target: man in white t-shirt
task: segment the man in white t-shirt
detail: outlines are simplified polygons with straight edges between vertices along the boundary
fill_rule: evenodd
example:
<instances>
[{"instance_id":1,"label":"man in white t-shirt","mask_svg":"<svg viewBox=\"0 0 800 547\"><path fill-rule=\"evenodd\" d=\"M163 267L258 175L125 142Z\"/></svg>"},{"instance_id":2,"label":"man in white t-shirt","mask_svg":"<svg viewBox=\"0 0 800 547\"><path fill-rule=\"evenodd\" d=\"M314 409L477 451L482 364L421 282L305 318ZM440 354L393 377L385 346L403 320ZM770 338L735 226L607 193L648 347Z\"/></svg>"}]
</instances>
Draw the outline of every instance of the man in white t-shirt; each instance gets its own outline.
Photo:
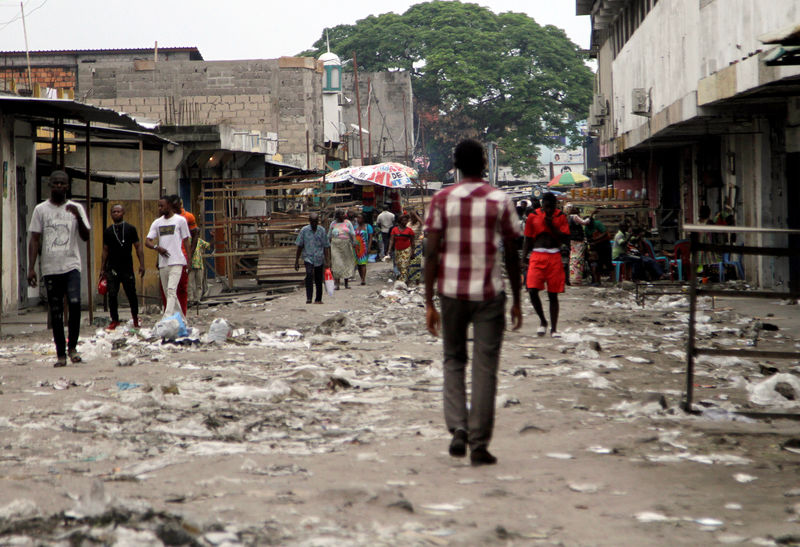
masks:
<instances>
[{"instance_id":1,"label":"man in white t-shirt","mask_svg":"<svg viewBox=\"0 0 800 547\"><path fill-rule=\"evenodd\" d=\"M381 236L379 243L380 248L379 250L381 257L385 256L389 247L390 233L395 221L395 215L387 209L380 213L376 219L376 223L381 232Z\"/></svg>"},{"instance_id":2,"label":"man in white t-shirt","mask_svg":"<svg viewBox=\"0 0 800 547\"><path fill-rule=\"evenodd\" d=\"M163 303L165 308L164 317L169 317L177 311L182 312L177 295L178 286L188 262L185 257L189 255L190 233L187 222L184 217L175 214L171 205L167 198L161 198L158 203L160 216L152 223L147 236L145 246L155 250L159 253L158 262L159 273L164 299ZM182 246L185 250L185 255Z\"/></svg>"},{"instance_id":3,"label":"man in white t-shirt","mask_svg":"<svg viewBox=\"0 0 800 547\"><path fill-rule=\"evenodd\" d=\"M76 349L79 335L81 307L81 261L78 240L87 241L90 235L90 225L83 207L66 197L70 181L66 172L58 170L51 173L50 180L51 198L35 206L29 227L30 234L28 268L28 282L31 287L37 287L35 264L41 248L40 268L47 294L52 328L57 355L56 367L66 366L68 357L74 363L82 360ZM63 318L65 296L67 297L69 314L68 340L65 340Z\"/></svg>"}]
</instances>

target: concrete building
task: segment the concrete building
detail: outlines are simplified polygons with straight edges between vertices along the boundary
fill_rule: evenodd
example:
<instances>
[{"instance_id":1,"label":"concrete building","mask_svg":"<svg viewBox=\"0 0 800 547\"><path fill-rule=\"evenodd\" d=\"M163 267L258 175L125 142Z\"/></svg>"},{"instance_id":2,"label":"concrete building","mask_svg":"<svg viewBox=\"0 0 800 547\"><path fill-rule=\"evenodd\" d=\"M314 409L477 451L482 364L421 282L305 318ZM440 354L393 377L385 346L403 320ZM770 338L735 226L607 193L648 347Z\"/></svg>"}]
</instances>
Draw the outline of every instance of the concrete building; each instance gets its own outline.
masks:
<instances>
[{"instance_id":1,"label":"concrete building","mask_svg":"<svg viewBox=\"0 0 800 547\"><path fill-rule=\"evenodd\" d=\"M680 226L697 220L700 205L709 205L713 214L728 206L733 209L737 224L757 227L800 228L800 59L787 45L800 43L800 4L795 0L773 0L764 3L751 0L576 0L577 14L592 16L592 53L598 64L590 123L599 140L600 153L619 187L642 191L650 200L653 224L666 242L685 237ZM747 280L763 287L800 286L800 265L786 258L744 257ZM746 245L789 246L789 236L747 235Z\"/></svg>"},{"instance_id":2,"label":"concrete building","mask_svg":"<svg viewBox=\"0 0 800 547\"><path fill-rule=\"evenodd\" d=\"M330 71L325 69L326 60L303 57L285 57L263 60L204 61L197 48L144 49L31 52L31 67L34 83L54 88L73 88L77 100L127 113L137 119L151 121L174 139L188 132L191 137L165 169L164 187L173 193L179 189L179 181L199 177L211 166L210 177L241 177L265 175L241 169L240 164L248 162L238 158L230 165L209 165L201 160L212 157L216 149L259 154L270 164L312 170L323 170L326 160L361 159L357 103L361 104L361 124L371 137L364 136L364 162L369 163L368 153L371 147L374 161L405 160L413 149L413 107L410 75L406 72L364 73L360 75L359 94L355 92L352 73L340 73L339 89L329 88ZM25 52L0 52L0 88L8 87L12 78L19 90L28 84ZM340 142L331 147L331 127L325 128L323 96L341 105L341 123L337 130Z\"/></svg>"}]
</instances>

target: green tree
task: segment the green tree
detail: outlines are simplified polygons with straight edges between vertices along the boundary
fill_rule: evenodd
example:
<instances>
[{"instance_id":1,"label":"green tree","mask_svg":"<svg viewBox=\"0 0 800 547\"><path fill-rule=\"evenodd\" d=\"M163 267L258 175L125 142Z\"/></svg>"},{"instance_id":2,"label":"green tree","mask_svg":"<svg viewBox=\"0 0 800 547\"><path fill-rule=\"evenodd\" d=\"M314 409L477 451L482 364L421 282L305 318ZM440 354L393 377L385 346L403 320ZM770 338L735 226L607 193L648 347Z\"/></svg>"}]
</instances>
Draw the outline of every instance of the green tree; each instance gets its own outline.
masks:
<instances>
[{"instance_id":1,"label":"green tree","mask_svg":"<svg viewBox=\"0 0 800 547\"><path fill-rule=\"evenodd\" d=\"M331 49L346 58L356 52L359 71L408 70L412 76L417 118L426 137L426 151L432 159L431 171L439 178L452 167L451 151L456 142L467 136L497 142L501 150L500 163L510 165L516 174L538 171L537 145L552 145L558 136L566 136L575 143L578 138L576 123L586 118L592 95L592 74L579 47L568 39L563 30L553 26L542 26L525 14L509 12L498 14L476 4L453 1L432 1L411 6L403 15L389 13L365 18L352 25L340 25L328 30ZM325 34L303 55L316 57L326 50Z\"/></svg>"}]
</instances>

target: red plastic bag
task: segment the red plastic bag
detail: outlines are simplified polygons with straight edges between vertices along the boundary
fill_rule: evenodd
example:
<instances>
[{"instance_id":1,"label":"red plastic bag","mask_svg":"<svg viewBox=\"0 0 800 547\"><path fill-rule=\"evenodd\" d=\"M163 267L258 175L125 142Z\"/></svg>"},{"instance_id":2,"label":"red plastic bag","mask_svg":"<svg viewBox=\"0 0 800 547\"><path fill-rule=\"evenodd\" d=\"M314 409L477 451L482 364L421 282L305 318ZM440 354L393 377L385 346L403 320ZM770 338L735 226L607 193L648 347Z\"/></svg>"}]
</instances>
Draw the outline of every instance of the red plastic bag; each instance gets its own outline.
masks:
<instances>
[{"instance_id":1,"label":"red plastic bag","mask_svg":"<svg viewBox=\"0 0 800 547\"><path fill-rule=\"evenodd\" d=\"M106 295L107 293L108 288L107 284L107 280L105 276L101 276L98 282L97 289L99 294L102 295Z\"/></svg>"},{"instance_id":2,"label":"red plastic bag","mask_svg":"<svg viewBox=\"0 0 800 547\"><path fill-rule=\"evenodd\" d=\"M330 268L326 268L324 275L324 281L327 293L328 293L330 297L334 295L335 287L335 282Z\"/></svg>"}]
</instances>

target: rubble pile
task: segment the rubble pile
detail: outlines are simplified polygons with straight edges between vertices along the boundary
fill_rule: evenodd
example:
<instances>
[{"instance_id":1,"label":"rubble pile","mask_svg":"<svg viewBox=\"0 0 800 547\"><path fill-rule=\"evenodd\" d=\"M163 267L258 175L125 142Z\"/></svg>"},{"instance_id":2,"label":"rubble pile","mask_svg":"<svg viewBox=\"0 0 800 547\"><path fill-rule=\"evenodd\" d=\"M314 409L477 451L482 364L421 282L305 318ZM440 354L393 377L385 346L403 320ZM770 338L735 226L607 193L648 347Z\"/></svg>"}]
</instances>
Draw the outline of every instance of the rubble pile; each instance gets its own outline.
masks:
<instances>
[{"instance_id":1,"label":"rubble pile","mask_svg":"<svg viewBox=\"0 0 800 547\"><path fill-rule=\"evenodd\" d=\"M283 544L467 543L523 540L578 543L554 517L531 508L521 521L506 518L517 503L567 496L604 500L600 505L633 496L634 484L588 470L603 469L654 470L672 476L701 466L718 482L768 489L767 471L758 465L764 452L777 445L776 466L798 455L800 443L780 429L747 444L739 435L712 429L757 427L741 410L791 410L800 405L800 364L705 356L696 363L696 415L682 410L688 300L681 294L651 298L642 309L631 290L584 288L565 297L559 339L535 336L537 318L526 304L524 329L507 334L498 385L496 436L502 463L488 475L468 473L469 468L445 455L448 434L441 422L442 376L441 342L425 333L422 288L397 283L337 292L325 306L302 306L295 294L253 304L227 304L190 317L184 335L166 336L156 328L99 330L81 340L84 364L52 371L52 343L18 339L0 352L2 401L0 479L15 487L0 496L0 544L187 544L194 545ZM800 346L776 319L750 317L703 299L698 309L698 343L706 347ZM623 519L641 528L681 525L695 542L710 532L724 539L742 532L731 528L733 505L748 508L746 495L703 511L661 500L629 502ZM755 530L741 537L771 541L763 531ZM551 481L536 491L536 480ZM252 506L264 508L255 519Z\"/></svg>"}]
</instances>

